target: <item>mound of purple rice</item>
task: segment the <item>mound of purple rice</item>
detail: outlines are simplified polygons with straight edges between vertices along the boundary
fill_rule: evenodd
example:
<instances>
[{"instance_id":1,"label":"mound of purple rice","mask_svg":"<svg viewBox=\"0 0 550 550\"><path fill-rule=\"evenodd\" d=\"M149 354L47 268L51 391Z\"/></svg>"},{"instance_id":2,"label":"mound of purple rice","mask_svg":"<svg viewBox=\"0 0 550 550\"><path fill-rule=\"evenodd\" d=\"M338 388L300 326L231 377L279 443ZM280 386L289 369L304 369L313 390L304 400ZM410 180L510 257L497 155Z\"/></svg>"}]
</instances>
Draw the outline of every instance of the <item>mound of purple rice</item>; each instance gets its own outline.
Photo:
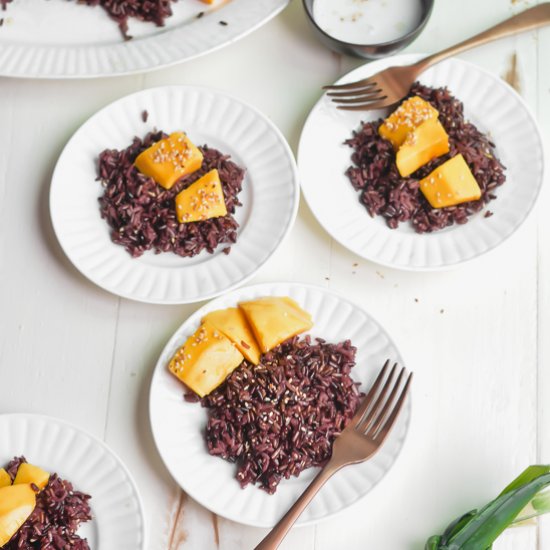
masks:
<instances>
[{"instance_id":1,"label":"mound of purple rice","mask_svg":"<svg viewBox=\"0 0 550 550\"><path fill-rule=\"evenodd\" d=\"M365 123L345 143L354 149L352 156L353 166L349 167L346 173L355 189L360 192L360 200L371 216L383 216L391 229L397 228L400 222L410 221L416 232L423 233L442 229L453 224L465 224L471 215L481 210L487 203L496 198L495 189L505 182L504 167L494 154L494 144L470 122L464 119L463 104L445 88L434 89L415 82L408 96L419 96L428 101L440 112L439 119L449 136L450 152L446 155L433 160L408 177L401 177L395 163L395 154L391 143L379 136L378 129L383 120ZM482 194L480 199L455 206L435 209L431 207L419 188L419 182L438 166L458 153L463 155L480 187Z\"/></svg>"},{"instance_id":2,"label":"mound of purple rice","mask_svg":"<svg viewBox=\"0 0 550 550\"><path fill-rule=\"evenodd\" d=\"M123 150L105 150L100 154L98 172L105 192L99 199L101 215L111 227L111 238L114 243L122 245L134 257L138 257L148 250L153 250L157 253L172 252L184 257L192 257L205 250L212 254L219 244L231 245L236 242L238 225L233 216L237 206L242 206L237 197L241 190L245 171L220 152L207 146L199 147L205 157L201 169L180 180L169 190L164 189L152 179L140 173L133 165L135 158L145 149L166 136L163 132L150 132L143 140L136 137L131 145ZM179 223L176 216L175 197L180 191L214 168L218 170L223 190L227 212L226 216L190 223ZM229 253L229 246L223 251Z\"/></svg>"},{"instance_id":3,"label":"mound of purple rice","mask_svg":"<svg viewBox=\"0 0 550 550\"><path fill-rule=\"evenodd\" d=\"M306 468L324 465L331 456L333 440L344 428L355 412L361 396L358 385L350 376L355 363L356 348L348 341L333 345L318 338L313 344L308 335L302 339L294 337L263 356L259 365L255 366L246 361L227 378L223 385L201 400L203 406L209 408L209 417L206 429L206 440L209 453L237 463L237 479L243 488L250 483L257 484L270 494L274 493L280 481L297 475Z\"/></svg>"},{"instance_id":4,"label":"mound of purple rice","mask_svg":"<svg viewBox=\"0 0 550 550\"><path fill-rule=\"evenodd\" d=\"M159 26L164 26L165 19L172 15L171 4L178 0L78 0L79 3L91 6L101 6L113 20L117 22L124 38L129 40L131 37L128 33L128 19L133 18L147 22L152 22ZM0 6L5 10L7 5L11 0L0 0Z\"/></svg>"},{"instance_id":5,"label":"mound of purple rice","mask_svg":"<svg viewBox=\"0 0 550 550\"><path fill-rule=\"evenodd\" d=\"M52 474L46 487L36 496L36 507L28 519L7 544L1 548L7 550L91 550L86 540L79 537L76 533L81 524L92 519L90 507L88 501L91 497L83 493L75 491L71 483L58 477L57 474ZM13 481L20 464L26 462L24 456L11 460L6 469Z\"/></svg>"},{"instance_id":6,"label":"mound of purple rice","mask_svg":"<svg viewBox=\"0 0 550 550\"><path fill-rule=\"evenodd\" d=\"M165 19L172 15L171 5L178 0L79 0L79 2L84 3L90 6L101 6L113 20L117 22L124 38L128 39L132 38L128 35L128 18L135 18L142 21L155 23L158 26L164 26Z\"/></svg>"}]
</instances>

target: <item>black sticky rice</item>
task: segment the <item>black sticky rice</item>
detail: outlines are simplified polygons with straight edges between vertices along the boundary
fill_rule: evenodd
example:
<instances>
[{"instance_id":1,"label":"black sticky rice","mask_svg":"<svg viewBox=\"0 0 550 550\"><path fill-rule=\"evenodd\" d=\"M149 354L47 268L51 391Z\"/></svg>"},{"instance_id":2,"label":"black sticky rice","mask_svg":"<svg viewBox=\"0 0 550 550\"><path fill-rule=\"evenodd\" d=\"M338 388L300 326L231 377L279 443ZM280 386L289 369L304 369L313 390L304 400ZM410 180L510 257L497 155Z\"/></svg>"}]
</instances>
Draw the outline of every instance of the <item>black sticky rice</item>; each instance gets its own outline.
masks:
<instances>
[{"instance_id":1,"label":"black sticky rice","mask_svg":"<svg viewBox=\"0 0 550 550\"><path fill-rule=\"evenodd\" d=\"M430 102L440 112L439 119L449 136L450 153L433 160L407 178L401 177L395 165L395 154L390 143L379 136L378 131L382 119L362 124L360 129L345 143L354 149L352 156L353 166L349 167L346 173L355 189L360 192L360 200L371 216L383 216L391 229L397 228L400 222L410 221L416 232L421 233L439 230L454 224L465 224L471 215L481 210L487 203L496 198L495 189L505 182L504 167L495 155L494 146L490 139L464 118L463 104L445 88L434 89L415 82L408 97L416 95ZM482 191L481 199L456 206L436 209L432 208L419 189L419 181L442 163L459 153L463 155Z\"/></svg>"},{"instance_id":2,"label":"black sticky rice","mask_svg":"<svg viewBox=\"0 0 550 550\"><path fill-rule=\"evenodd\" d=\"M7 544L3 546L3 550L90 550L88 542L76 534L81 524L92 519L90 507L88 503L90 496L75 490L70 482L59 478L56 474L52 474L47 485L36 497L36 507L27 520ZM13 480L21 463L26 462L24 457L13 458L6 469Z\"/></svg>"},{"instance_id":3,"label":"black sticky rice","mask_svg":"<svg viewBox=\"0 0 550 550\"><path fill-rule=\"evenodd\" d=\"M111 18L117 22L125 39L131 38L128 34L128 18L135 18L142 21L155 23L158 26L164 26L165 19L172 15L172 10L171 5L178 0L78 0L82 3L92 6L101 6L108 14Z\"/></svg>"},{"instance_id":4,"label":"black sticky rice","mask_svg":"<svg viewBox=\"0 0 550 550\"><path fill-rule=\"evenodd\" d=\"M117 22L124 38L128 39L132 38L128 35L128 19L133 18L147 22L152 22L159 26L164 26L165 19L172 15L171 5L178 0L78 0L78 3L85 4L91 6L101 6L113 20ZM5 10L7 5L11 0L0 0L0 6Z\"/></svg>"},{"instance_id":5,"label":"black sticky rice","mask_svg":"<svg viewBox=\"0 0 550 550\"><path fill-rule=\"evenodd\" d=\"M356 410L361 396L357 383L351 378L351 371L355 364L355 349L349 340L338 344L328 344L319 338L314 342L307 336L302 339L294 337L263 356L259 365L255 366L246 361L227 378L223 385L201 400L202 405L210 410L205 436L209 453L237 463L236 477L243 488L252 482L272 495L282 479L297 475L306 468L324 465L331 455L333 440L343 429ZM186 400L194 400L188 394Z\"/></svg>"},{"instance_id":6,"label":"black sticky rice","mask_svg":"<svg viewBox=\"0 0 550 550\"><path fill-rule=\"evenodd\" d=\"M164 189L148 177L140 173L132 164L139 153L167 135L161 132L151 132L143 140L136 137L131 145L122 151L106 150L100 154L98 172L105 191L99 199L101 215L111 227L111 241L124 246L133 257L138 257L148 250L153 250L157 253L170 252L186 257L191 257L205 250L211 253L222 243L230 245L236 242L238 225L233 215L237 206L242 206L237 197L241 189L245 171L230 160L229 156L207 146L199 147L205 157L201 169L182 179L169 190ZM226 216L190 223L179 223L176 216L175 197L180 191L214 168L218 169L228 212Z\"/></svg>"}]
</instances>

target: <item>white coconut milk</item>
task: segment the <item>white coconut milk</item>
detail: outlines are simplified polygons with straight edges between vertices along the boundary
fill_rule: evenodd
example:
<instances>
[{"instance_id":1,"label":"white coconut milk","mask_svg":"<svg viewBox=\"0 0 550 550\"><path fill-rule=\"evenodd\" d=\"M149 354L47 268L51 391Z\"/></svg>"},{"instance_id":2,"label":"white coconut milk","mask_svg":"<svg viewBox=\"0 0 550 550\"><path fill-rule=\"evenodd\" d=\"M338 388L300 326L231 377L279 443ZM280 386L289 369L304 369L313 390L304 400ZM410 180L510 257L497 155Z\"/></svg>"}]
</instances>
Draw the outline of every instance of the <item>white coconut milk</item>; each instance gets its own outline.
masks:
<instances>
[{"instance_id":1,"label":"white coconut milk","mask_svg":"<svg viewBox=\"0 0 550 550\"><path fill-rule=\"evenodd\" d=\"M420 23L423 11L421 0L315 0L313 4L313 15L316 22L326 33L337 39L354 44L378 44L400 38L415 29Z\"/></svg>"}]
</instances>

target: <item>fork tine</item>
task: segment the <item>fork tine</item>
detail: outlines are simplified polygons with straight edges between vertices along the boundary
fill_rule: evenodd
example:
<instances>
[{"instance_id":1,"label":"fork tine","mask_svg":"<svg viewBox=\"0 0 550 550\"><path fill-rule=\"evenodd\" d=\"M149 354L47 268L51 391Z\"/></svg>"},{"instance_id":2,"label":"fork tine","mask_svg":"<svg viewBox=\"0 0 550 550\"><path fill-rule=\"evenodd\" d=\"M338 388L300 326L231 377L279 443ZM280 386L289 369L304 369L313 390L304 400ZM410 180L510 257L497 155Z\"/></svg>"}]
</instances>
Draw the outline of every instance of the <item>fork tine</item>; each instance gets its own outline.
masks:
<instances>
[{"instance_id":1,"label":"fork tine","mask_svg":"<svg viewBox=\"0 0 550 550\"><path fill-rule=\"evenodd\" d=\"M377 83L373 80L373 76L365 79L350 83L344 84L323 86L322 89L327 90L348 90L357 88L366 85L375 84Z\"/></svg>"},{"instance_id":2,"label":"fork tine","mask_svg":"<svg viewBox=\"0 0 550 550\"><path fill-rule=\"evenodd\" d=\"M373 94L352 98L340 98L332 99L333 103L338 104L348 105L352 105L360 103L362 104L366 101L379 101L383 100L387 98L387 96L380 96L378 92Z\"/></svg>"},{"instance_id":3,"label":"fork tine","mask_svg":"<svg viewBox=\"0 0 550 550\"><path fill-rule=\"evenodd\" d=\"M394 364L387 379L374 404L364 419L360 421L357 425L357 429L363 433L367 431L373 420L374 420L378 417L381 407L385 401L386 395L391 385L395 372L397 368L397 363Z\"/></svg>"},{"instance_id":4,"label":"fork tine","mask_svg":"<svg viewBox=\"0 0 550 550\"><path fill-rule=\"evenodd\" d=\"M358 111L365 111L379 109L389 107L396 102L390 102L387 100L382 100L380 101L370 102L366 102L362 104L354 105L339 105L337 108L341 110Z\"/></svg>"},{"instance_id":5,"label":"fork tine","mask_svg":"<svg viewBox=\"0 0 550 550\"><path fill-rule=\"evenodd\" d=\"M373 83L369 85L359 88L341 92L328 92L326 96L335 97L350 97L368 93L371 92L381 92L382 90Z\"/></svg>"},{"instance_id":6,"label":"fork tine","mask_svg":"<svg viewBox=\"0 0 550 550\"><path fill-rule=\"evenodd\" d=\"M375 381L373 385L357 410L354 416L350 422L349 421L349 426L352 427L356 426L363 417L372 403L372 401L377 392L379 387L384 379L390 361L388 358Z\"/></svg>"},{"instance_id":7,"label":"fork tine","mask_svg":"<svg viewBox=\"0 0 550 550\"><path fill-rule=\"evenodd\" d=\"M392 409L393 404L398 390L401 384L401 381L405 372L405 368L402 368L398 377L388 398L384 404L375 422L373 422L369 428L365 431L365 435L369 436L374 437L386 420Z\"/></svg>"},{"instance_id":8,"label":"fork tine","mask_svg":"<svg viewBox=\"0 0 550 550\"><path fill-rule=\"evenodd\" d=\"M375 437L380 445L385 440L392 428L401 410L407 396L413 376L413 373L411 372L408 377L404 387L394 407L392 412L387 420Z\"/></svg>"}]
</instances>

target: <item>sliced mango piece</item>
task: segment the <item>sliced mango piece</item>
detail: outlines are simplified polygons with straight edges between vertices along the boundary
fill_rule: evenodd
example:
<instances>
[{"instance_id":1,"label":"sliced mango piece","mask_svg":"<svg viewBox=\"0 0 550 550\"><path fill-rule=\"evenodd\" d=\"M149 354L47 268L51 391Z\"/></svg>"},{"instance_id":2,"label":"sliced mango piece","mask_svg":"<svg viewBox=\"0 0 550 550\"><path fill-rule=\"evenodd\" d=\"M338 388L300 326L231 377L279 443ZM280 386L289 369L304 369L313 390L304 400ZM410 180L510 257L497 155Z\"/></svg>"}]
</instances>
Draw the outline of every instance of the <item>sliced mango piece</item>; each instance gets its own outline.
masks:
<instances>
[{"instance_id":1,"label":"sliced mango piece","mask_svg":"<svg viewBox=\"0 0 550 550\"><path fill-rule=\"evenodd\" d=\"M412 132L407 137L399 149L396 155L396 162L399 172L402 177L408 176L433 159L445 154L449 152L449 141L447 133L441 124L438 119L432 119L421 124Z\"/></svg>"},{"instance_id":2,"label":"sliced mango piece","mask_svg":"<svg viewBox=\"0 0 550 550\"><path fill-rule=\"evenodd\" d=\"M439 166L420 182L420 189L430 204L434 208L441 208L479 199L481 196L481 190L467 163L460 153Z\"/></svg>"},{"instance_id":3,"label":"sliced mango piece","mask_svg":"<svg viewBox=\"0 0 550 550\"><path fill-rule=\"evenodd\" d=\"M226 309L213 311L204 316L202 321L207 322L216 328L232 341L247 360L256 365L259 363L261 353L252 331L246 318L242 310L238 308L228 308Z\"/></svg>"},{"instance_id":4,"label":"sliced mango piece","mask_svg":"<svg viewBox=\"0 0 550 550\"><path fill-rule=\"evenodd\" d=\"M227 215L227 211L222 187L217 169L213 169L178 194L175 199L177 216L180 223L194 222Z\"/></svg>"},{"instance_id":5,"label":"sliced mango piece","mask_svg":"<svg viewBox=\"0 0 550 550\"><path fill-rule=\"evenodd\" d=\"M284 296L276 298L277 301L283 302L286 306L294 311L296 315L303 319L306 323L312 323L311 316L310 314L300 307L296 301L289 297Z\"/></svg>"},{"instance_id":6,"label":"sliced mango piece","mask_svg":"<svg viewBox=\"0 0 550 550\"><path fill-rule=\"evenodd\" d=\"M36 505L36 495L30 484L19 484L0 488L0 547L3 547L10 540L32 513Z\"/></svg>"},{"instance_id":7,"label":"sliced mango piece","mask_svg":"<svg viewBox=\"0 0 550 550\"><path fill-rule=\"evenodd\" d=\"M262 352L266 353L284 341L311 328L313 324L310 315L301 308L295 301L288 297L264 297L256 300L245 302L239 304L250 324Z\"/></svg>"},{"instance_id":8,"label":"sliced mango piece","mask_svg":"<svg viewBox=\"0 0 550 550\"><path fill-rule=\"evenodd\" d=\"M425 121L438 118L439 112L428 102L418 96L413 96L402 103L381 125L378 130L381 137L391 142L395 150L401 146L409 133L410 133Z\"/></svg>"},{"instance_id":9,"label":"sliced mango piece","mask_svg":"<svg viewBox=\"0 0 550 550\"><path fill-rule=\"evenodd\" d=\"M3 468L1 468L0 471L0 488L8 486L12 484L12 481L10 476L7 471Z\"/></svg>"},{"instance_id":10,"label":"sliced mango piece","mask_svg":"<svg viewBox=\"0 0 550 550\"><path fill-rule=\"evenodd\" d=\"M34 484L41 490L45 488L48 483L50 475L49 473L38 467L28 463L22 463L19 467L15 478L13 482L14 485L21 484Z\"/></svg>"},{"instance_id":11,"label":"sliced mango piece","mask_svg":"<svg viewBox=\"0 0 550 550\"><path fill-rule=\"evenodd\" d=\"M138 170L147 176L152 178L164 188L169 189L181 178L196 171L202 166L203 156L201 152L189 139L183 132L174 132L168 137L157 142L139 154L134 163Z\"/></svg>"},{"instance_id":12,"label":"sliced mango piece","mask_svg":"<svg viewBox=\"0 0 550 550\"><path fill-rule=\"evenodd\" d=\"M192 390L201 397L208 394L221 384L231 372L241 364L244 358L233 343L209 322L205 322L198 329L175 354L169 364L169 370Z\"/></svg>"}]
</instances>

